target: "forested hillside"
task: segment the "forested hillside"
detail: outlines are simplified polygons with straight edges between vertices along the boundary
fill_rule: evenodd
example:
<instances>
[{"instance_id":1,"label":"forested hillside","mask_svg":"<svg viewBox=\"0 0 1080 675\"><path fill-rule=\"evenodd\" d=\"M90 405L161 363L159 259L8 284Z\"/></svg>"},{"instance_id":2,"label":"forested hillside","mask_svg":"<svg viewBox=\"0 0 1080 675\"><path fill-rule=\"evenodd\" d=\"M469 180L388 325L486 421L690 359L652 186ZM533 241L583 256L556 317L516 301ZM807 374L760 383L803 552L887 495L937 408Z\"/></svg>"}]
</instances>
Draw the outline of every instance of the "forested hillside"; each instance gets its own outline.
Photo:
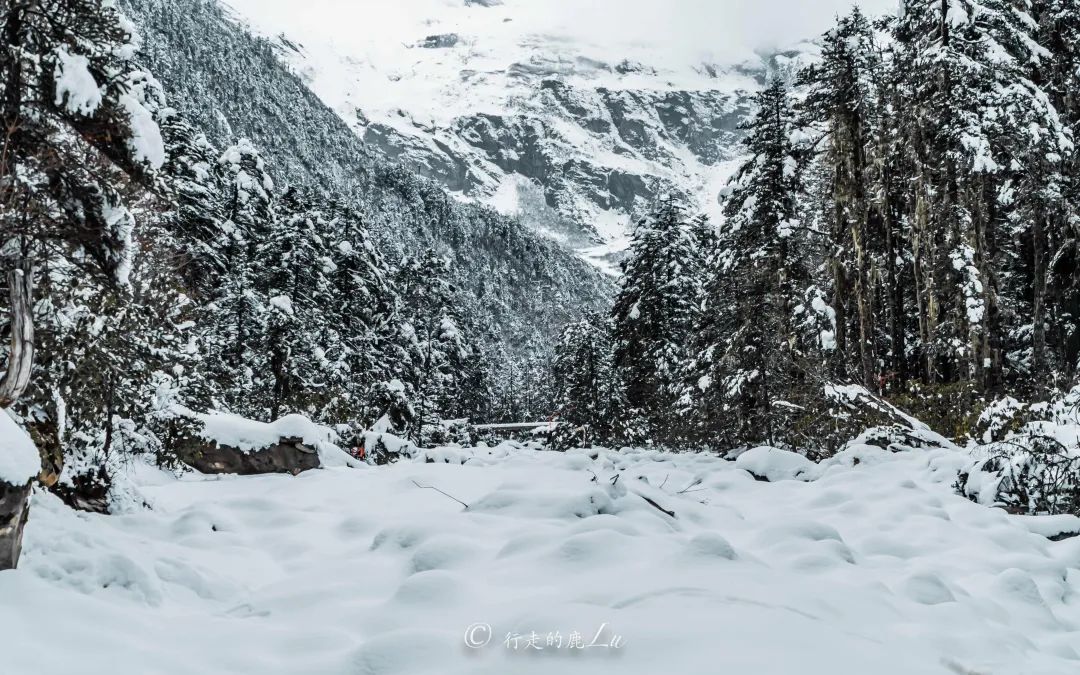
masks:
<instances>
[{"instance_id":1,"label":"forested hillside","mask_svg":"<svg viewBox=\"0 0 1080 675\"><path fill-rule=\"evenodd\" d=\"M585 308L598 308L608 302L611 282L552 242L487 209L451 200L438 186L379 158L281 62L271 43L251 35L230 18L217 0L126 0L122 3L143 36L138 58L161 80L173 106L220 148L243 138L249 139L268 161L268 171L280 185L301 187L353 208L363 219L381 253L396 265L400 258L433 248L450 261L450 275L462 292L461 303L480 333L477 340L493 349L494 370L503 372L507 357L524 362L534 351L544 351L562 324Z\"/></svg>"}]
</instances>

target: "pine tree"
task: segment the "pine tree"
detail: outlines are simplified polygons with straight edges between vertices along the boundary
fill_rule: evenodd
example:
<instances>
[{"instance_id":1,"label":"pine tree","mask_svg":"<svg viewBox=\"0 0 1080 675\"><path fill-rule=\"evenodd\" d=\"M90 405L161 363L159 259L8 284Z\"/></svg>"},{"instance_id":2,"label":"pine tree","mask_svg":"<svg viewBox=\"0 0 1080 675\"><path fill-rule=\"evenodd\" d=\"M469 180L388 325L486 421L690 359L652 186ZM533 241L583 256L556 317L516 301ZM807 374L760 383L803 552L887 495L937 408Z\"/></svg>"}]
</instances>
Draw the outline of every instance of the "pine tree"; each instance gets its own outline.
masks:
<instances>
[{"instance_id":1,"label":"pine tree","mask_svg":"<svg viewBox=\"0 0 1080 675\"><path fill-rule=\"evenodd\" d=\"M1034 149L1026 132L1036 126L1051 144L1063 133L1049 100L1030 77L1031 69L1048 56L1034 38L1026 1L1019 7L1006 0L936 0L932 3L906 1L894 32L898 46L895 66L905 72L906 123L915 172L911 219L924 378L925 382L968 380L988 387L1001 382L1004 368L1000 286L993 259L1005 236L1002 210L1021 207L1016 197L1036 209L1040 196L1010 188L1010 173L1032 171L1031 160L1046 153Z\"/></svg>"},{"instance_id":2,"label":"pine tree","mask_svg":"<svg viewBox=\"0 0 1080 675\"><path fill-rule=\"evenodd\" d=\"M826 141L822 160L831 187L830 212L824 217L831 240L828 259L832 290L832 308L837 318L837 350L845 362L850 359L849 346L859 365L857 378L870 387L878 371L878 338L872 309L876 292L873 270L883 268L886 219L881 211L882 204L873 200L873 141L876 134L878 91L883 69L873 29L863 14L856 7L850 15L840 19L836 28L825 34L820 65L811 66L800 74L799 84L809 89L801 108L808 122L821 125ZM834 375L847 375L841 370Z\"/></svg>"},{"instance_id":3,"label":"pine tree","mask_svg":"<svg viewBox=\"0 0 1080 675\"><path fill-rule=\"evenodd\" d=\"M132 456L146 453L159 463L169 463L173 410L168 406L187 402L180 391L192 362L187 323L192 311L187 297L175 291L174 243L158 221L149 220L140 227L140 258L133 267L128 293L120 294L69 268L62 261L55 261L41 290L40 352L63 358L45 358L39 363L38 381L31 393L31 416L45 455L44 478L73 506L100 511L108 510L110 485ZM167 405L160 401L166 389L176 392Z\"/></svg>"},{"instance_id":4,"label":"pine tree","mask_svg":"<svg viewBox=\"0 0 1080 675\"><path fill-rule=\"evenodd\" d=\"M173 217L175 233L184 258L181 264L181 271L187 287L198 294L210 296L227 271L228 263L225 258L231 239L225 225L225 191L224 176L218 161L221 153L179 113L171 109L163 110L161 128L169 156L162 170L163 178L175 207Z\"/></svg>"},{"instance_id":5,"label":"pine tree","mask_svg":"<svg viewBox=\"0 0 1080 675\"><path fill-rule=\"evenodd\" d=\"M555 398L557 427L554 442L556 448L580 447L587 448L599 443L611 443L616 437L615 422L620 412L616 408L618 391L612 360L612 348L608 324L602 317L592 316L565 327L557 344L551 370L551 375L556 392Z\"/></svg>"},{"instance_id":6,"label":"pine tree","mask_svg":"<svg viewBox=\"0 0 1080 675\"><path fill-rule=\"evenodd\" d=\"M267 298L268 315L264 342L261 347L269 357L269 374L273 379L269 416L275 419L285 412L300 412L314 417L328 401L328 386L339 380L332 371L332 357L341 353L341 345L337 343L338 331L330 323L332 316L326 311L334 305L330 276L335 269L324 235L330 227L326 218L310 198L290 189L276 204L277 214L269 223L269 232L257 245L255 289L259 296Z\"/></svg>"},{"instance_id":7,"label":"pine tree","mask_svg":"<svg viewBox=\"0 0 1080 675\"><path fill-rule=\"evenodd\" d=\"M258 286L258 243L266 238L273 229L274 215L273 181L258 150L248 141L242 140L224 152L218 162L225 178L223 236L225 242L222 256L227 272L197 322L206 333L203 342L208 377L217 383L218 398L214 403L215 407L258 419L265 419L270 415L274 399L274 381L269 355L265 347L271 306L267 295Z\"/></svg>"},{"instance_id":8,"label":"pine tree","mask_svg":"<svg viewBox=\"0 0 1080 675\"><path fill-rule=\"evenodd\" d=\"M164 159L163 144L152 114L159 92L154 81L130 63L134 35L112 3L96 0L23 0L10 3L3 15L5 44L0 63L4 85L2 106L6 133L5 151L0 159L0 201L4 206L4 233L9 238L22 237L24 250L32 247L28 241L65 241L80 248L97 268L124 285L130 271L131 233L120 193L115 187L160 167Z\"/></svg>"},{"instance_id":9,"label":"pine tree","mask_svg":"<svg viewBox=\"0 0 1080 675\"><path fill-rule=\"evenodd\" d=\"M1062 161L1051 174L1052 180L1047 182L1043 176L1034 176L1035 186L1047 207L1046 246L1039 251L1033 251L1033 262L1046 262L1032 276L1044 271L1043 279L1033 279L1032 288L1035 297L1045 293L1045 324L1050 327L1045 336L1034 335L1033 351L1039 353L1042 339L1047 343L1047 355L1060 370L1057 385L1064 386L1075 384L1080 373L1080 344L1076 327L1080 311L1080 211L1080 154L1077 147L1080 137L1080 46L1080 18L1073 3L1067 0L1035 0L1031 9L1038 27L1036 40L1050 52L1041 62L1032 79L1041 84L1070 132L1073 148L1061 147ZM1039 368L1036 364L1032 380L1039 381ZM1033 248L1040 241L1033 232ZM1032 321L1037 329L1039 322Z\"/></svg>"},{"instance_id":10,"label":"pine tree","mask_svg":"<svg viewBox=\"0 0 1080 675\"><path fill-rule=\"evenodd\" d=\"M707 252L701 249L707 228L700 219L690 219L676 201L668 200L654 213L640 221L635 228L628 258L624 264L621 285L612 313L615 368L626 385L627 413L634 416L641 414L650 426L652 437L661 443L676 444L681 442L683 434L682 424L675 410L675 403L681 395L683 376L689 356L688 341L699 316L703 260Z\"/></svg>"},{"instance_id":11,"label":"pine tree","mask_svg":"<svg viewBox=\"0 0 1080 675\"><path fill-rule=\"evenodd\" d=\"M397 284L401 294L405 334L409 347L411 366L407 381L412 384L419 421L413 431L416 442L422 442L423 425L437 423L442 415L456 416L460 411L457 404L468 359L475 357L463 333L458 310L459 298L450 278L448 261L433 249L429 249L421 257L405 259L397 274Z\"/></svg>"},{"instance_id":12,"label":"pine tree","mask_svg":"<svg viewBox=\"0 0 1080 675\"><path fill-rule=\"evenodd\" d=\"M391 270L371 239L362 219L352 209L336 206L333 210L328 232L331 297L329 304L321 309L327 314L326 320L338 331L341 353L329 356L339 363L333 370L340 392L337 411L328 411L332 419L348 419L367 426L372 423L386 411L377 401L380 384L405 377L401 366L409 356L401 339L400 317L396 314L400 301Z\"/></svg>"},{"instance_id":13,"label":"pine tree","mask_svg":"<svg viewBox=\"0 0 1080 675\"><path fill-rule=\"evenodd\" d=\"M53 483L62 472L67 483L90 471L105 484L104 466L79 467L77 457L110 453L114 437L144 400L140 396L165 350L160 348L171 332L159 325L157 335L138 331L148 318L136 274L136 250L148 237L138 232L132 206L153 187L154 173L164 162L164 146L154 117L164 103L156 80L132 64L137 37L112 3L102 0L12 0L0 10L4 45L0 52L4 152L0 154L0 258L9 259L38 290L35 317L10 317L39 327L35 370L11 368L0 385L0 407L17 404L44 456L46 482ZM34 361L33 345L17 342L7 357L8 363L28 365ZM30 306L29 283L14 310ZM118 405L117 395L131 396Z\"/></svg>"},{"instance_id":14,"label":"pine tree","mask_svg":"<svg viewBox=\"0 0 1080 675\"><path fill-rule=\"evenodd\" d=\"M814 288L807 264L808 236L800 219L801 199L805 192L800 159L805 151L796 143L797 130L785 83L776 78L755 100L757 112L747 127L746 150L750 156L731 183L725 207L726 221L718 252L712 261L706 299L705 320L700 329L698 378L690 384L698 390L701 424L710 440L719 438L733 444L781 440L779 422L806 386L806 370L821 340L832 340L831 334L818 330L814 312L828 314Z\"/></svg>"}]
</instances>

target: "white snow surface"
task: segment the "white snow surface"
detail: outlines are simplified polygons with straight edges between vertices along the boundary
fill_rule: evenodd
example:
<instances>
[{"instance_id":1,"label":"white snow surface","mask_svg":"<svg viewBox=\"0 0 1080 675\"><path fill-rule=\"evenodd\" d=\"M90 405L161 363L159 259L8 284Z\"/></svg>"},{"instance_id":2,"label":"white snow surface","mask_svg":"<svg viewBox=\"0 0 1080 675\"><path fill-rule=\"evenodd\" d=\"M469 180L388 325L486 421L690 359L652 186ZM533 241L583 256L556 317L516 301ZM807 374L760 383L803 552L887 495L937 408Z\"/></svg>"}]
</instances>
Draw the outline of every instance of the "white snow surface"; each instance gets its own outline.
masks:
<instances>
[{"instance_id":1,"label":"white snow surface","mask_svg":"<svg viewBox=\"0 0 1080 675\"><path fill-rule=\"evenodd\" d=\"M154 170L158 170L164 165L166 158L165 144L159 127L154 120L152 115L140 101L130 94L120 96L120 102L129 115L131 127L131 137L128 141L129 148L134 159L139 162L145 162Z\"/></svg>"},{"instance_id":2,"label":"white snow surface","mask_svg":"<svg viewBox=\"0 0 1080 675\"><path fill-rule=\"evenodd\" d=\"M288 415L272 423L259 422L228 413L216 412L203 414L192 414L193 417L202 422L204 426L200 434L203 439L246 452L265 449L278 443L281 438L302 438L304 443L320 450L337 450L335 443L336 433L328 427L319 425L300 415Z\"/></svg>"},{"instance_id":3,"label":"white snow surface","mask_svg":"<svg viewBox=\"0 0 1080 675\"><path fill-rule=\"evenodd\" d=\"M172 478L140 467L137 481L148 508L114 517L75 513L47 494L36 496L20 569L0 574L0 634L5 635L4 670L13 673L192 673L469 675L717 673L776 675L954 675L958 673L1064 675L1080 669L1080 537L1055 543L1035 532L1047 528L955 496L950 485L968 456L958 450L926 450L895 454L863 447L823 464L816 481L759 482L732 462L705 455L668 455L653 451L542 452L505 445L496 448L442 449L388 467L338 468L290 476ZM504 646L506 635L535 633L561 633L565 647L526 652ZM566 649L573 630L588 642L603 625L624 639L621 649ZM478 638L493 637L482 649L468 649L463 636Z\"/></svg>"},{"instance_id":4,"label":"white snow surface","mask_svg":"<svg viewBox=\"0 0 1080 675\"><path fill-rule=\"evenodd\" d=\"M790 451L768 447L757 447L740 454L736 461L736 467L747 471L756 477L773 482L784 480L811 480L819 474L819 466L801 455Z\"/></svg>"},{"instance_id":5,"label":"white snow surface","mask_svg":"<svg viewBox=\"0 0 1080 675\"><path fill-rule=\"evenodd\" d=\"M89 116L93 115L101 104L102 100L101 88L89 70L89 60L83 55L71 54L64 48L58 48L56 52L57 63L54 75L56 85L55 104L64 106L69 112Z\"/></svg>"},{"instance_id":6,"label":"white snow surface","mask_svg":"<svg viewBox=\"0 0 1080 675\"><path fill-rule=\"evenodd\" d=\"M0 409L0 483L25 486L28 481L39 474L41 467L41 462L38 451L32 440L19 426L6 410Z\"/></svg>"}]
</instances>

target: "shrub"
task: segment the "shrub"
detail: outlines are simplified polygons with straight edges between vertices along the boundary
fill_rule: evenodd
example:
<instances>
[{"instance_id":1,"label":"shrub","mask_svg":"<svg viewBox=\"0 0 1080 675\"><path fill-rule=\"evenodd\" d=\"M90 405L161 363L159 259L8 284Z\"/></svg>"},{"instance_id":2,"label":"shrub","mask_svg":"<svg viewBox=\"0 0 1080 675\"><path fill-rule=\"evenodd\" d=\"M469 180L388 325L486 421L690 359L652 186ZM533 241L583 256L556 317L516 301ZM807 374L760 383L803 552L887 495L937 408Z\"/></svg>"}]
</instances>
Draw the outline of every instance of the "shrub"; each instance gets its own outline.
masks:
<instances>
[{"instance_id":1,"label":"shrub","mask_svg":"<svg viewBox=\"0 0 1080 675\"><path fill-rule=\"evenodd\" d=\"M1014 513L1033 515L1080 514L1080 454L1076 447L1068 447L1057 438L1034 429L1030 429L1019 435L987 446L988 456L960 474L956 487L959 493L978 503L999 505Z\"/></svg>"},{"instance_id":2,"label":"shrub","mask_svg":"<svg viewBox=\"0 0 1080 675\"><path fill-rule=\"evenodd\" d=\"M904 391L890 392L887 397L889 402L920 420L939 433L954 440L960 440L974 436L976 425L981 413L986 407L986 402L971 383L963 383L928 385L913 383Z\"/></svg>"}]
</instances>

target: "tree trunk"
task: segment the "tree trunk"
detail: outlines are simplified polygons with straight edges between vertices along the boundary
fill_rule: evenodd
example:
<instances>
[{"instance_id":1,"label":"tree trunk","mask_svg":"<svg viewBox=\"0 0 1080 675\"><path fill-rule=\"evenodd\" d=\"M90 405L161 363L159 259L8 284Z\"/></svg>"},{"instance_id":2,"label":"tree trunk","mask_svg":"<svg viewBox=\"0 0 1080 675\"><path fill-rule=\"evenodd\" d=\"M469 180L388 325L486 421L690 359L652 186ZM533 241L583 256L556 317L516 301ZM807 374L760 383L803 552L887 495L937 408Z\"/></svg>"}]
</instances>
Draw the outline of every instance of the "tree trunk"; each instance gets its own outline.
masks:
<instances>
[{"instance_id":1,"label":"tree trunk","mask_svg":"<svg viewBox=\"0 0 1080 675\"><path fill-rule=\"evenodd\" d=\"M891 201L891 185L887 171L883 176L883 203L881 208L882 225L885 235L886 300L888 307L888 327L890 339L891 365L896 378L902 385L907 379L906 349L904 325L905 318L904 309L904 296L901 278L900 259L899 230Z\"/></svg>"},{"instance_id":2,"label":"tree trunk","mask_svg":"<svg viewBox=\"0 0 1080 675\"><path fill-rule=\"evenodd\" d=\"M11 307L11 342L7 370L0 382L0 408L7 408L22 396L29 385L34 357L34 334L32 301L33 281L33 265L29 260L23 259L17 263L15 269L9 272L8 279Z\"/></svg>"},{"instance_id":3,"label":"tree trunk","mask_svg":"<svg viewBox=\"0 0 1080 675\"><path fill-rule=\"evenodd\" d=\"M15 486L0 482L0 571L16 568L21 554L23 531L28 518L29 510L29 499L32 483L28 481L25 485Z\"/></svg>"},{"instance_id":4,"label":"tree trunk","mask_svg":"<svg viewBox=\"0 0 1080 675\"><path fill-rule=\"evenodd\" d=\"M11 346L7 371L0 383L0 414L24 393L29 384L34 354L34 338L32 308L33 266L29 259L22 259L9 274L8 279L11 302ZM16 568L21 552L23 530L28 518L29 500L32 484L29 480L25 485L11 485L0 481L0 571Z\"/></svg>"},{"instance_id":5,"label":"tree trunk","mask_svg":"<svg viewBox=\"0 0 1080 675\"><path fill-rule=\"evenodd\" d=\"M921 344L922 372L923 383L929 385L935 383L937 373L935 343L937 327L936 286L933 273L934 248L931 243L932 235L930 229L927 199L924 185L920 185L916 199L914 221L912 227L912 248L914 252L914 272L916 283L916 297L918 306L919 338Z\"/></svg>"},{"instance_id":6,"label":"tree trunk","mask_svg":"<svg viewBox=\"0 0 1080 675\"><path fill-rule=\"evenodd\" d=\"M4 86L3 114L5 131L10 135L16 132L21 118L23 89L23 57L21 49L25 39L25 13L33 8L34 2L19 6L12 6L7 11L7 18L3 30L4 39L8 53ZM5 162L3 174L9 173L7 163L12 155L6 151L3 156Z\"/></svg>"},{"instance_id":7,"label":"tree trunk","mask_svg":"<svg viewBox=\"0 0 1080 675\"><path fill-rule=\"evenodd\" d=\"M1032 351L1032 381L1038 387L1044 387L1046 383L1046 350L1045 309L1046 287L1045 254L1045 233L1041 212L1032 220L1033 282L1033 299L1032 312L1033 328Z\"/></svg>"},{"instance_id":8,"label":"tree trunk","mask_svg":"<svg viewBox=\"0 0 1080 675\"><path fill-rule=\"evenodd\" d=\"M866 235L865 220L861 219L852 224L852 239L855 251L856 281L854 289L859 326L859 348L858 353L860 361L862 383L868 388L874 388L873 377L874 368L872 319L869 298L869 276L866 249Z\"/></svg>"}]
</instances>

